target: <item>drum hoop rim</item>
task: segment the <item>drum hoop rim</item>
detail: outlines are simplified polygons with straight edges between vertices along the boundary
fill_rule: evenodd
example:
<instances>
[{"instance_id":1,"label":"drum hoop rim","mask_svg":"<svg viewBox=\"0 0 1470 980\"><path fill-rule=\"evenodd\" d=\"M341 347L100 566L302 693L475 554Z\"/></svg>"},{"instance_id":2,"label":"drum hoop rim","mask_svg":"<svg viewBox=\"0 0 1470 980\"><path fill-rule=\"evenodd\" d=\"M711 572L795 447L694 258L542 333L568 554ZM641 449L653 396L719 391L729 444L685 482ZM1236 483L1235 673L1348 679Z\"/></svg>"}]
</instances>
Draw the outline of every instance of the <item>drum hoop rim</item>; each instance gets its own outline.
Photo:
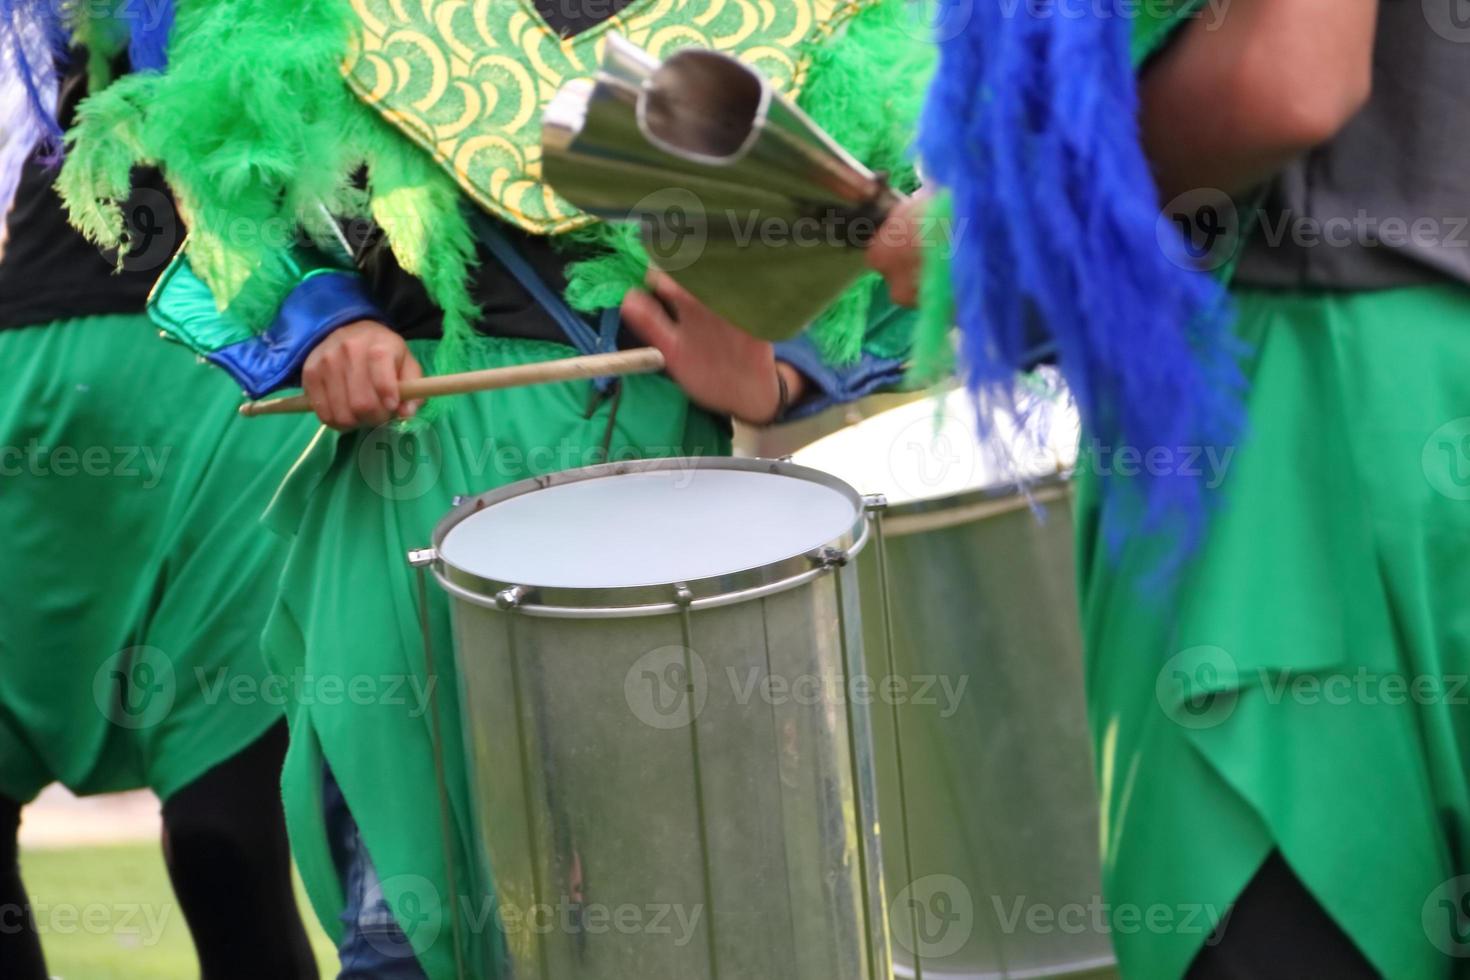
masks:
<instances>
[{"instance_id":1,"label":"drum hoop rim","mask_svg":"<svg viewBox=\"0 0 1470 980\"><path fill-rule=\"evenodd\" d=\"M615 618L660 615L738 603L805 585L834 564L842 564L857 555L870 539L867 502L854 488L831 473L785 460L713 456L705 457L667 457L606 463L534 477L465 498L436 525L432 535L433 571L442 588L460 599L492 608L508 608L498 596L519 589L527 601L515 601L513 609L530 615L569 618ZM705 579L622 587L547 587L493 580L453 565L441 558L443 540L464 519L499 503L543 489L608 477L676 469L701 469L755 472L806 480L840 493L854 506L854 523L836 538L813 550L761 565Z\"/></svg>"},{"instance_id":2,"label":"drum hoop rim","mask_svg":"<svg viewBox=\"0 0 1470 980\"><path fill-rule=\"evenodd\" d=\"M738 590L702 596L683 603L676 601L623 606L573 606L538 603L523 603L505 609L495 600L460 584L445 574L444 570L436 565L434 574L441 587L452 597L483 608L541 618L580 619L613 619L653 617L718 608L763 598L805 586L829 573L842 571L836 564L815 564L805 570L779 580ZM847 554L848 558L855 558L867 544L872 535L868 525Z\"/></svg>"},{"instance_id":3,"label":"drum hoop rim","mask_svg":"<svg viewBox=\"0 0 1470 980\"><path fill-rule=\"evenodd\" d=\"M889 501L884 511L885 535L891 537L914 532L907 529L910 524L921 530L935 530L1029 507L1032 500L1045 503L1064 498L1071 492L1075 470L1070 469L1025 480L1012 480L955 492L950 494L895 503Z\"/></svg>"}]
</instances>

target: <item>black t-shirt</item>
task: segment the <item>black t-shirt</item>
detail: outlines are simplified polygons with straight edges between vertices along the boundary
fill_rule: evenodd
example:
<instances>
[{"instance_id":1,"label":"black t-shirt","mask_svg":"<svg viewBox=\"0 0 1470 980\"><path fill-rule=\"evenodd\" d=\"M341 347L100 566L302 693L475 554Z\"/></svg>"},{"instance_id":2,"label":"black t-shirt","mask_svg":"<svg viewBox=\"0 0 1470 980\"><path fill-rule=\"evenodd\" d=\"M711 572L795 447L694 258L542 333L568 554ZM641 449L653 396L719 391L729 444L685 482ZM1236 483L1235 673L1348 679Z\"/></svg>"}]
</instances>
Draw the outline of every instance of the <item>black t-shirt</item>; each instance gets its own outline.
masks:
<instances>
[{"instance_id":1,"label":"black t-shirt","mask_svg":"<svg viewBox=\"0 0 1470 980\"><path fill-rule=\"evenodd\" d=\"M633 0L534 0L534 5L538 13L546 23L564 37L570 37L596 26L616 14L628 5Z\"/></svg>"},{"instance_id":2,"label":"black t-shirt","mask_svg":"<svg viewBox=\"0 0 1470 980\"><path fill-rule=\"evenodd\" d=\"M0 248L0 329L21 327L69 318L142 312L152 287L182 240L182 230L172 202L157 171L140 169L134 172L134 193L123 209L131 248L118 272L115 254L105 254L72 227L54 187L56 168L33 159L24 169L13 208L6 218L5 242ZM60 118L65 125L86 90L85 55L78 55L62 83L59 102Z\"/></svg>"},{"instance_id":3,"label":"black t-shirt","mask_svg":"<svg viewBox=\"0 0 1470 980\"><path fill-rule=\"evenodd\" d=\"M477 332L491 336L568 343L568 337L554 318L483 245L477 249L479 265L472 273L470 291L482 314L476 325ZM436 339L442 336L442 313L430 300L420 280L403 271L385 243L377 240L359 252L359 267L369 285L370 294L384 311L388 324L407 339ZM566 263L575 258L544 236L533 235L502 223L498 229L547 287L559 297L566 289ZM626 346L632 341L620 334L619 346Z\"/></svg>"}]
</instances>

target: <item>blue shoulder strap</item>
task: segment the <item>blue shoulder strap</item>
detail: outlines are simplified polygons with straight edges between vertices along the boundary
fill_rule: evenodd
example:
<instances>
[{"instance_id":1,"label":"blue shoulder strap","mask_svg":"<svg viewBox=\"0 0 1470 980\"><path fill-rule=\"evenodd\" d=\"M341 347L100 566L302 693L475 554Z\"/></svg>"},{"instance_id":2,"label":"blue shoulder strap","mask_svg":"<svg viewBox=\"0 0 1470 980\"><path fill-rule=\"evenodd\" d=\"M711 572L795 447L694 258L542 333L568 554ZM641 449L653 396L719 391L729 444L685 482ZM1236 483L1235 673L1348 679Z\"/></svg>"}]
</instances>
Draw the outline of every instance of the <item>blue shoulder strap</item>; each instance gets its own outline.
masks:
<instances>
[{"instance_id":1,"label":"blue shoulder strap","mask_svg":"<svg viewBox=\"0 0 1470 980\"><path fill-rule=\"evenodd\" d=\"M601 311L599 330L594 330L586 320L567 305L563 298L546 284L503 233L494 219L477 209L472 218L478 237L496 259L558 324L572 346L583 354L614 352L621 323L620 311L614 307ZM616 379L603 377L594 380L598 390L605 392Z\"/></svg>"}]
</instances>

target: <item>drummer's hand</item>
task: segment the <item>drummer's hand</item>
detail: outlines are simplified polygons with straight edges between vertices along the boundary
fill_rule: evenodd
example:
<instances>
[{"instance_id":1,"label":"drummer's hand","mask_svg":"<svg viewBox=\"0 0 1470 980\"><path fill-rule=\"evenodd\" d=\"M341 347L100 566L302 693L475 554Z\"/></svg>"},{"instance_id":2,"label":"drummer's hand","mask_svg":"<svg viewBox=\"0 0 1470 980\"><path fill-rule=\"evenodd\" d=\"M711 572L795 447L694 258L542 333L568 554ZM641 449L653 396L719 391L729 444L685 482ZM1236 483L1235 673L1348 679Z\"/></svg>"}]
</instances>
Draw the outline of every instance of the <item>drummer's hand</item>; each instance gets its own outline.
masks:
<instances>
[{"instance_id":1,"label":"drummer's hand","mask_svg":"<svg viewBox=\"0 0 1470 980\"><path fill-rule=\"evenodd\" d=\"M882 274L887 283L891 297L898 304L910 307L917 306L919 295L919 284L923 263L924 214L929 198L921 193L905 201L893 210L878 231L867 251L867 260L870 267Z\"/></svg>"},{"instance_id":2,"label":"drummer's hand","mask_svg":"<svg viewBox=\"0 0 1470 980\"><path fill-rule=\"evenodd\" d=\"M422 377L422 370L401 336L382 323L362 319L332 331L309 355L302 370L303 389L314 411L324 424L342 431L383 424L395 416L409 418L419 409L422 400L403 402L399 394L400 383Z\"/></svg>"},{"instance_id":3,"label":"drummer's hand","mask_svg":"<svg viewBox=\"0 0 1470 980\"><path fill-rule=\"evenodd\" d=\"M788 364L776 362L772 344L749 335L705 306L665 274L654 269L647 280L650 291L631 290L622 304L623 319L637 336L664 354L668 373L697 405L711 411L730 415L749 424L762 425L773 422L780 408L779 370L786 383L789 404L800 400L806 378Z\"/></svg>"}]
</instances>

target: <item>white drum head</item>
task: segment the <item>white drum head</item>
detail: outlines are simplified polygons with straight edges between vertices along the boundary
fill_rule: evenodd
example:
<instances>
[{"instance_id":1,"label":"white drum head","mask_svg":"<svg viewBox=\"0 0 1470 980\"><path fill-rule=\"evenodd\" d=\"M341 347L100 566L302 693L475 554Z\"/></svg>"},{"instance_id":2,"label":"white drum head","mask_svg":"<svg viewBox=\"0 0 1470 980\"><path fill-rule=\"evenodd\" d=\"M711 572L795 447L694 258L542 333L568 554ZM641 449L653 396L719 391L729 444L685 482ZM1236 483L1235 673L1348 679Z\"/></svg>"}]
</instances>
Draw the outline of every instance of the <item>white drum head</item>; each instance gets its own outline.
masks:
<instances>
[{"instance_id":1,"label":"white drum head","mask_svg":"<svg viewBox=\"0 0 1470 980\"><path fill-rule=\"evenodd\" d=\"M793 454L794 462L831 473L865 494L883 493L893 506L1036 479L1071 469L1076 463L1080 421L1071 400L1063 395L1021 401L1030 426L1022 431L1006 416L996 418L990 446L980 443L973 400L967 390L955 389L941 399L927 398L889 410L819 440Z\"/></svg>"},{"instance_id":2,"label":"white drum head","mask_svg":"<svg viewBox=\"0 0 1470 980\"><path fill-rule=\"evenodd\" d=\"M743 469L673 467L577 480L523 493L468 516L448 531L438 549L443 560L461 570L492 581L553 588L582 589L637 588L706 579L761 567L819 549L850 531L862 515L857 504L839 489L798 477Z\"/></svg>"}]
</instances>

